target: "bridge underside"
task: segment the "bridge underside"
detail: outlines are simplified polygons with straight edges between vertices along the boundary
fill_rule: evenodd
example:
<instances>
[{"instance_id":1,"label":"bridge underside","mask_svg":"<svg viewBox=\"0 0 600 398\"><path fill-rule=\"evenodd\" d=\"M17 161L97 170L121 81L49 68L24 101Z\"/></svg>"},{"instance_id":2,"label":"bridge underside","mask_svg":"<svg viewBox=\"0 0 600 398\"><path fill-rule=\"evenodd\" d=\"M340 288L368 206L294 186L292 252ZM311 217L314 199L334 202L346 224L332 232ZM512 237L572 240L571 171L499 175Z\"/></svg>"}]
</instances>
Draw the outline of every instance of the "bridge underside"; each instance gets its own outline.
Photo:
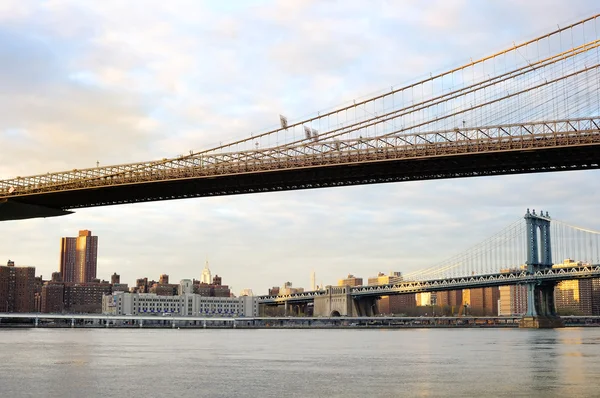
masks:
<instances>
[{"instance_id":1,"label":"bridge underside","mask_svg":"<svg viewBox=\"0 0 600 398\"><path fill-rule=\"evenodd\" d=\"M285 169L224 175L219 176L176 179L149 183L136 183L95 188L85 188L18 196L0 201L0 221L53 216L69 214L68 209L187 198L331 187L409 181L561 171L591 169L598 169L600 162L600 146L592 144L554 148L539 148L528 150L519 150L410 159L383 160L360 163Z\"/></svg>"},{"instance_id":2,"label":"bridge underside","mask_svg":"<svg viewBox=\"0 0 600 398\"><path fill-rule=\"evenodd\" d=\"M32 204L30 204L13 201L0 200L0 221L15 220L45 217L52 217L70 214L73 212Z\"/></svg>"}]
</instances>

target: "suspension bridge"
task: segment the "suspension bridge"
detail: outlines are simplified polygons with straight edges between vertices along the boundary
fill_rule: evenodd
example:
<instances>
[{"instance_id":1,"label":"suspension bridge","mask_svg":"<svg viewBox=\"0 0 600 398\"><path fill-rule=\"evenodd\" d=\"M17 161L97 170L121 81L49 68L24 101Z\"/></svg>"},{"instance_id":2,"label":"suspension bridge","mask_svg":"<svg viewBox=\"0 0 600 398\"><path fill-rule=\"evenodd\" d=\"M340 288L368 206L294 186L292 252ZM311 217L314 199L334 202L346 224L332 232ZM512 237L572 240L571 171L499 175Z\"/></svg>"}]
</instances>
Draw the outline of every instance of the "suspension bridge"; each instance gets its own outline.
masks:
<instances>
[{"instance_id":1,"label":"suspension bridge","mask_svg":"<svg viewBox=\"0 0 600 398\"><path fill-rule=\"evenodd\" d=\"M87 168L0 180L0 220L8 220L65 215L78 208L199 197L433 179L590 169L599 169L600 127L600 14L589 18L448 71L399 87L393 87L372 97L354 100L335 109L320 112L301 120L292 120L280 115L280 127L259 133L247 138L204 150L161 160L101 167Z\"/></svg>"},{"instance_id":2,"label":"suspension bridge","mask_svg":"<svg viewBox=\"0 0 600 398\"><path fill-rule=\"evenodd\" d=\"M554 289L557 283L563 280L600 278L600 232L551 219L548 213L532 211L528 209L525 216L477 245L437 265L421 270L405 274L394 283L380 285L327 287L323 290L273 296L260 296L260 303L267 305L287 305L314 302L316 311L319 302L326 302L326 311L346 315L373 316L377 298L384 296L433 292L513 285L527 286L527 312L524 318L526 327L554 327L560 325L554 302Z\"/></svg>"}]
</instances>

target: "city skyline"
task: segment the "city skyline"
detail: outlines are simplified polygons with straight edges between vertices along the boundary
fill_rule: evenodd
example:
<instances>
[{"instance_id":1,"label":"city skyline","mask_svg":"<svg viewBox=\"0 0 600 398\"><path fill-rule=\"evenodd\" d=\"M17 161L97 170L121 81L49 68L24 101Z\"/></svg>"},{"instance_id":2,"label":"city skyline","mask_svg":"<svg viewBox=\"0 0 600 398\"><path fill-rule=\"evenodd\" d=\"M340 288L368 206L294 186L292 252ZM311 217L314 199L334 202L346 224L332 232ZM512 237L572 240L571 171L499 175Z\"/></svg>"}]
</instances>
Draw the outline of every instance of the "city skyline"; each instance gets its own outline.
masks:
<instances>
[{"instance_id":1,"label":"city skyline","mask_svg":"<svg viewBox=\"0 0 600 398\"><path fill-rule=\"evenodd\" d=\"M2 69L4 116L0 125L0 144L11 160L0 163L1 178L74 168L163 158L247 136L277 123L279 113L294 119L445 68L456 66L519 42L593 14L597 7L592 1L467 4L463 2L434 2L429 5L376 3L370 7L285 1L248 6L238 3L177 6L157 3L153 13L141 14L135 8L93 4L95 17L75 6L16 1L0 11L3 64ZM599 195L598 172L588 171L394 184L174 201L79 210L68 217L0 223L0 256L35 266L38 273L48 276L57 269L56 241L84 225L102 238L102 254L97 263L102 275L116 271L128 282L144 275L169 274L175 281L196 274L207 256L236 291L249 287L259 294L290 279L295 286L310 287L310 270L315 269L318 284L331 284L349 272L367 278L392 269L406 273L438 262L479 241L521 216L527 207L549 210L554 217L599 230L595 199ZM306 22L288 25L290 15ZM134 19L139 30L131 31L129 21ZM195 30L198 24L206 27L202 35Z\"/></svg>"}]
</instances>

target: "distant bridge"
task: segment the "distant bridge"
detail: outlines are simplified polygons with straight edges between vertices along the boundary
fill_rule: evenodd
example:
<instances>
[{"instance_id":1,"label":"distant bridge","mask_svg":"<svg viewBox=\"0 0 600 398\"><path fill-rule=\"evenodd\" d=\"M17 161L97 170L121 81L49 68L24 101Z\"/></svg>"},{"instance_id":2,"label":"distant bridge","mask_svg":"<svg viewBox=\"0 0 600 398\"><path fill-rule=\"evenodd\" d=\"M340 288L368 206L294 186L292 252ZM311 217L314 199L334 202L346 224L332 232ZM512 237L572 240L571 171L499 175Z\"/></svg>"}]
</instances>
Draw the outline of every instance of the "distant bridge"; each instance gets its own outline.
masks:
<instances>
[{"instance_id":1,"label":"distant bridge","mask_svg":"<svg viewBox=\"0 0 600 398\"><path fill-rule=\"evenodd\" d=\"M349 315L370 316L376 313L377 299L383 296L482 288L510 285L524 285L527 289L527 313L525 318L530 320L529 327L554 327L562 324L556 316L554 300L554 287L560 281L579 279L600 278L600 232L571 225L561 221L551 219L548 213L532 211L528 209L523 219L513 223L484 241L436 266L407 274L393 283L381 285L327 287L323 290L281 295L260 296L258 301L264 305L275 305L284 304L286 313L289 305L304 305L313 301L316 315ZM562 262L554 262L552 258L559 258ZM585 261L576 261L571 258L585 259Z\"/></svg>"},{"instance_id":2,"label":"distant bridge","mask_svg":"<svg viewBox=\"0 0 600 398\"><path fill-rule=\"evenodd\" d=\"M600 168L600 39L600 14L457 68L402 87L392 87L389 91L293 122L281 115L281 127L245 139L202 151L155 161L81 169L0 180L0 221L69 214L70 210L79 208L175 199L418 180L591 169ZM562 35L569 35L569 46L563 46Z\"/></svg>"},{"instance_id":3,"label":"distant bridge","mask_svg":"<svg viewBox=\"0 0 600 398\"><path fill-rule=\"evenodd\" d=\"M527 272L526 270L492 274L418 281L404 281L392 284L359 286L350 288L350 294L353 298L368 297L379 297L389 295L421 293L487 287L548 282L557 282L576 279L600 278L600 265L590 265L588 266L577 266L569 268L553 268L542 271L538 271L532 274ZM326 289L314 291L308 291L300 293L281 295L267 295L259 296L259 303L267 304L312 302L315 297L326 296L330 293Z\"/></svg>"}]
</instances>

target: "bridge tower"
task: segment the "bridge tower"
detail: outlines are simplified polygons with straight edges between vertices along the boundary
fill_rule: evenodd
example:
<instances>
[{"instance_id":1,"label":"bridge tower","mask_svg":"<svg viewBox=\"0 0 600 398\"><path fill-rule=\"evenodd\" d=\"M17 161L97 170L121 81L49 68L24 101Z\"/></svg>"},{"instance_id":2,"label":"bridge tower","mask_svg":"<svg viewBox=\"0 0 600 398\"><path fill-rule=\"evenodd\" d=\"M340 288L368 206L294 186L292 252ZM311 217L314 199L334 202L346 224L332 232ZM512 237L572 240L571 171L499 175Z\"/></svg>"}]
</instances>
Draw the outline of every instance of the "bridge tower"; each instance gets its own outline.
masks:
<instances>
[{"instance_id":1,"label":"bridge tower","mask_svg":"<svg viewBox=\"0 0 600 398\"><path fill-rule=\"evenodd\" d=\"M527 250L527 273L532 275L539 271L544 271L553 267L552 259L550 225L551 220L549 214L542 211L537 215L534 209L531 213L528 208L524 217L526 222ZM557 282L532 282L527 284L527 312L520 323L520 327L533 328L548 328L563 327L562 322L556 313L554 298L554 289Z\"/></svg>"}]
</instances>

